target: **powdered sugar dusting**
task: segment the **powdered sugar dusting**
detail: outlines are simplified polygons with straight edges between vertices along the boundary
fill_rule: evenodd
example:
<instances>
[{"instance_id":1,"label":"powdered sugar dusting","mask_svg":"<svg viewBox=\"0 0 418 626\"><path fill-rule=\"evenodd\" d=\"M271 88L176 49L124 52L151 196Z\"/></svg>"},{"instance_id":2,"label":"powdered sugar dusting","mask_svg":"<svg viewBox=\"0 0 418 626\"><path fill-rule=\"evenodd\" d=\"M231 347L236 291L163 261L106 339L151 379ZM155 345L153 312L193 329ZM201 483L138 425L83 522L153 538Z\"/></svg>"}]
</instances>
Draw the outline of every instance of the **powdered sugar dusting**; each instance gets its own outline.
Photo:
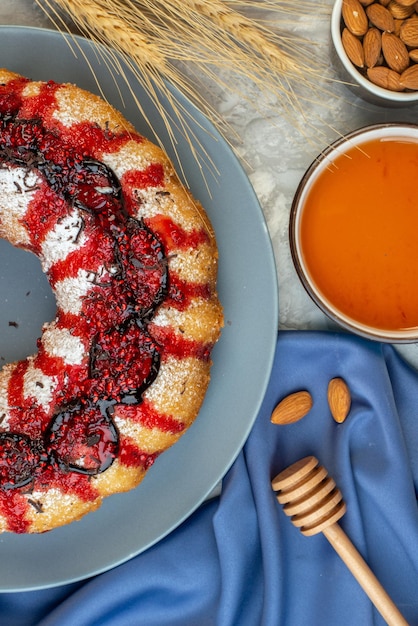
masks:
<instances>
[{"instance_id":1,"label":"powdered sugar dusting","mask_svg":"<svg viewBox=\"0 0 418 626\"><path fill-rule=\"evenodd\" d=\"M162 414L168 414L174 419L182 421L189 410L196 402L196 391L199 381L198 360L194 358L184 358L180 360L173 357L168 357L161 363L159 372L157 377L151 386L144 392L143 397L152 404L156 411Z\"/></svg>"},{"instance_id":2,"label":"powdered sugar dusting","mask_svg":"<svg viewBox=\"0 0 418 626\"><path fill-rule=\"evenodd\" d=\"M124 436L129 437L135 440L139 435L143 428L141 424L130 421L125 418L120 418L117 414L117 410L113 416L113 420L118 430L124 434Z\"/></svg>"},{"instance_id":3,"label":"powdered sugar dusting","mask_svg":"<svg viewBox=\"0 0 418 626\"><path fill-rule=\"evenodd\" d=\"M81 507L88 508L88 504L81 501L79 497L75 494L68 493L56 488L50 488L47 490L41 490L35 489L31 492L29 497L32 502L37 502L41 504L41 515L34 509L29 508L27 515L33 515L38 523L42 518L43 524L47 524L50 516L53 520L56 515L57 504L59 503L59 507L64 520L66 515L70 512L76 510L80 512L83 511Z\"/></svg>"},{"instance_id":4,"label":"powdered sugar dusting","mask_svg":"<svg viewBox=\"0 0 418 626\"><path fill-rule=\"evenodd\" d=\"M23 393L25 398L34 398L38 404L47 410L53 398L53 392L58 381L53 377L47 375L40 369L34 365L34 357L28 357L29 365L24 375L23 384Z\"/></svg>"},{"instance_id":5,"label":"powdered sugar dusting","mask_svg":"<svg viewBox=\"0 0 418 626\"><path fill-rule=\"evenodd\" d=\"M192 298L187 309L183 311L173 307L162 305L158 310L152 321L152 325L164 327L170 327L177 332L183 333L197 341L204 341L208 339L207 325L212 316L212 311L211 302L202 298Z\"/></svg>"},{"instance_id":6,"label":"powdered sugar dusting","mask_svg":"<svg viewBox=\"0 0 418 626\"><path fill-rule=\"evenodd\" d=\"M107 153L102 155L102 159L105 164L110 167L120 180L125 174L131 170L142 170L147 168L150 164L150 160L143 154L142 144L139 144L132 140L126 143L117 151L113 153Z\"/></svg>"},{"instance_id":7,"label":"powdered sugar dusting","mask_svg":"<svg viewBox=\"0 0 418 626\"><path fill-rule=\"evenodd\" d=\"M34 82L36 81L28 83L28 84L22 91L22 95L25 97L34 97L39 95L41 88L42 83L40 82Z\"/></svg>"},{"instance_id":8,"label":"powdered sugar dusting","mask_svg":"<svg viewBox=\"0 0 418 626\"><path fill-rule=\"evenodd\" d=\"M24 216L41 180L36 173L23 168L1 166L0 171L0 233L13 243L23 245L28 245L30 241L29 234L21 220Z\"/></svg>"},{"instance_id":9,"label":"powdered sugar dusting","mask_svg":"<svg viewBox=\"0 0 418 626\"><path fill-rule=\"evenodd\" d=\"M186 250L172 250L173 255L170 261L170 268L181 278L188 281L196 283L204 282L207 275L207 268L212 266L214 262L213 254L209 245L202 244L199 248L199 250L191 248Z\"/></svg>"},{"instance_id":10,"label":"powdered sugar dusting","mask_svg":"<svg viewBox=\"0 0 418 626\"><path fill-rule=\"evenodd\" d=\"M114 422L118 429L124 436L129 438L136 442L140 442L140 447L142 452L149 454L162 451L173 443L179 437L171 432L164 432L156 427L152 428L145 427L134 421L124 418L119 418L116 411L114 417Z\"/></svg>"},{"instance_id":11,"label":"powdered sugar dusting","mask_svg":"<svg viewBox=\"0 0 418 626\"><path fill-rule=\"evenodd\" d=\"M160 187L151 187L153 188L139 189L135 189L135 195L138 201L138 211L137 216L138 218L145 217L153 217L161 213L166 215L173 212L174 206L174 202L170 194L163 194L164 188Z\"/></svg>"},{"instance_id":12,"label":"powdered sugar dusting","mask_svg":"<svg viewBox=\"0 0 418 626\"><path fill-rule=\"evenodd\" d=\"M54 322L53 323L45 325L42 338L42 342L46 350L51 356L63 358L64 362L70 365L81 365L86 355L86 352L81 338L71 334L70 330L66 328L58 328Z\"/></svg>"},{"instance_id":13,"label":"powdered sugar dusting","mask_svg":"<svg viewBox=\"0 0 418 626\"><path fill-rule=\"evenodd\" d=\"M80 268L76 277L66 278L56 283L54 289L57 301L57 305L66 313L79 314L81 310L83 302L83 298L93 286L92 277L92 273Z\"/></svg>"},{"instance_id":14,"label":"powdered sugar dusting","mask_svg":"<svg viewBox=\"0 0 418 626\"><path fill-rule=\"evenodd\" d=\"M86 238L83 232L83 221L81 216L75 208L70 214L56 223L55 227L48 232L42 245L42 263L45 272L56 262L64 259L72 252L82 247L86 242Z\"/></svg>"},{"instance_id":15,"label":"powdered sugar dusting","mask_svg":"<svg viewBox=\"0 0 418 626\"><path fill-rule=\"evenodd\" d=\"M171 194L164 192L164 188L160 187L154 187L143 189L135 189L135 195L138 201L137 219L150 218L162 214L168 217L187 232L193 228L194 223L188 214L181 210Z\"/></svg>"}]
</instances>

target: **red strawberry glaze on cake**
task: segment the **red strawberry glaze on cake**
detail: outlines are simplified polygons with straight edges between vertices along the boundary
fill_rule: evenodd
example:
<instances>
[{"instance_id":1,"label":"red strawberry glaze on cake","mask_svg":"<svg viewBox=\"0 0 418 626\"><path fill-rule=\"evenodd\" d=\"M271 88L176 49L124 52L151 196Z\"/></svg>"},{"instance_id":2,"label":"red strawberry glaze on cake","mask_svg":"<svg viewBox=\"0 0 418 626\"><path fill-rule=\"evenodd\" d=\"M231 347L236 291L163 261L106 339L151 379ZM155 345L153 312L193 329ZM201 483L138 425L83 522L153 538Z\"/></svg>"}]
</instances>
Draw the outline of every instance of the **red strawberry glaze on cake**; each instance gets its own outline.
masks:
<instances>
[{"instance_id":1,"label":"red strawberry glaze on cake","mask_svg":"<svg viewBox=\"0 0 418 626\"><path fill-rule=\"evenodd\" d=\"M0 69L0 236L38 256L57 299L57 318L44 326L37 353L22 361L4 366L0 373L0 530L18 533L42 532L73 521L98 507L104 497L136 487L158 456L184 433L197 416L209 382L212 350L222 327L222 311L216 293L217 248L205 211L180 184L169 160L160 149L141 136L122 116L101 99L72 85L36 82Z\"/></svg>"}]
</instances>

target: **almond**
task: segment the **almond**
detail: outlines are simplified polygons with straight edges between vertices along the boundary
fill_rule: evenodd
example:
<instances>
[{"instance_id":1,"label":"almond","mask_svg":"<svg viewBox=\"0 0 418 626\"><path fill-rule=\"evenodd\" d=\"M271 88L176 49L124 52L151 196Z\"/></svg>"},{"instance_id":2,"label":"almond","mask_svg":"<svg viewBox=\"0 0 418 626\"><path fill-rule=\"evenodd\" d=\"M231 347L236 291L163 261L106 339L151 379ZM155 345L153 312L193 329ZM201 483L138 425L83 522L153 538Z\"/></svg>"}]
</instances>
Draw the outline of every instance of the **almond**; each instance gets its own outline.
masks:
<instances>
[{"instance_id":1,"label":"almond","mask_svg":"<svg viewBox=\"0 0 418 626\"><path fill-rule=\"evenodd\" d=\"M401 26L399 34L400 39L404 42L406 46L413 48L418 47L418 17L413 16L405 20Z\"/></svg>"},{"instance_id":2,"label":"almond","mask_svg":"<svg viewBox=\"0 0 418 626\"><path fill-rule=\"evenodd\" d=\"M364 9L358 0L342 0L342 14L345 25L355 36L362 36L368 31L368 20Z\"/></svg>"},{"instance_id":3,"label":"almond","mask_svg":"<svg viewBox=\"0 0 418 626\"><path fill-rule=\"evenodd\" d=\"M382 50L384 58L389 68L401 74L409 65L410 61L408 51L405 45L401 39L392 33L384 32L382 35Z\"/></svg>"},{"instance_id":4,"label":"almond","mask_svg":"<svg viewBox=\"0 0 418 626\"><path fill-rule=\"evenodd\" d=\"M416 0L396 0L399 5L406 7L414 6L416 2Z\"/></svg>"},{"instance_id":5,"label":"almond","mask_svg":"<svg viewBox=\"0 0 418 626\"><path fill-rule=\"evenodd\" d=\"M403 91L404 87L400 83L400 75L395 71L383 66L373 67L367 69L367 76L371 82L380 87L394 91Z\"/></svg>"},{"instance_id":6,"label":"almond","mask_svg":"<svg viewBox=\"0 0 418 626\"><path fill-rule=\"evenodd\" d=\"M308 391L303 390L291 394L282 399L275 408L271 416L271 422L280 425L287 425L298 421L304 417L309 412L312 407L313 403L311 395Z\"/></svg>"},{"instance_id":7,"label":"almond","mask_svg":"<svg viewBox=\"0 0 418 626\"><path fill-rule=\"evenodd\" d=\"M400 29L402 24L403 24L404 20L400 19L396 19L394 20L395 24L395 28L394 33L395 34L399 37L400 33Z\"/></svg>"},{"instance_id":8,"label":"almond","mask_svg":"<svg viewBox=\"0 0 418 626\"><path fill-rule=\"evenodd\" d=\"M356 66L360 68L364 68L364 53L363 46L359 38L352 34L352 33L348 28L344 28L342 35L342 44L347 55L351 62Z\"/></svg>"},{"instance_id":9,"label":"almond","mask_svg":"<svg viewBox=\"0 0 418 626\"><path fill-rule=\"evenodd\" d=\"M418 63L418 49L413 49L409 51L409 56L412 62L417 63Z\"/></svg>"},{"instance_id":10,"label":"almond","mask_svg":"<svg viewBox=\"0 0 418 626\"><path fill-rule=\"evenodd\" d=\"M388 9L391 13L395 19L405 19L411 16L414 12L414 6L410 5L409 6L405 6L394 0L391 0L388 6Z\"/></svg>"},{"instance_id":11,"label":"almond","mask_svg":"<svg viewBox=\"0 0 418 626\"><path fill-rule=\"evenodd\" d=\"M375 1L373 0L359 0L360 4L365 7L366 6L367 6L373 3Z\"/></svg>"},{"instance_id":12,"label":"almond","mask_svg":"<svg viewBox=\"0 0 418 626\"><path fill-rule=\"evenodd\" d=\"M372 25L378 28L382 31L393 32L395 27L393 15L391 14L389 10L380 4L374 3L366 8L366 14Z\"/></svg>"},{"instance_id":13,"label":"almond","mask_svg":"<svg viewBox=\"0 0 418 626\"><path fill-rule=\"evenodd\" d=\"M401 74L400 79L400 83L403 88L413 90L418 90L418 65L412 65Z\"/></svg>"},{"instance_id":14,"label":"almond","mask_svg":"<svg viewBox=\"0 0 418 626\"><path fill-rule=\"evenodd\" d=\"M364 59L365 65L370 68L375 66L378 62L381 52L381 32L376 28L373 27L368 30L363 39Z\"/></svg>"},{"instance_id":15,"label":"almond","mask_svg":"<svg viewBox=\"0 0 418 626\"><path fill-rule=\"evenodd\" d=\"M337 423L341 423L344 422L351 408L351 395L347 383L342 378L336 377L329 382L328 389L328 401L332 416Z\"/></svg>"}]
</instances>

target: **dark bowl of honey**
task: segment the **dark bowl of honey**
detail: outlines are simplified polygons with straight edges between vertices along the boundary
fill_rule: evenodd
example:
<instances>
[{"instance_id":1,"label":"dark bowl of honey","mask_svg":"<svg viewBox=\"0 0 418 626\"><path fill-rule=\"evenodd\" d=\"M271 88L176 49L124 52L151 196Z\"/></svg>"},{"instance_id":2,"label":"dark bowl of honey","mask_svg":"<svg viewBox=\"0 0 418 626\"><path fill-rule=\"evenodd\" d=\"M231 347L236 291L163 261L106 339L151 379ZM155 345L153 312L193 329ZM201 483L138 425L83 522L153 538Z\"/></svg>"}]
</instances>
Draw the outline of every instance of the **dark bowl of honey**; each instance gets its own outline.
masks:
<instances>
[{"instance_id":1,"label":"dark bowl of honey","mask_svg":"<svg viewBox=\"0 0 418 626\"><path fill-rule=\"evenodd\" d=\"M333 143L311 164L300 182L292 204L289 229L291 253L295 267L303 285L311 297L327 316L347 330L368 338L393 343L418 342L418 124L379 124L356 130Z\"/></svg>"}]
</instances>

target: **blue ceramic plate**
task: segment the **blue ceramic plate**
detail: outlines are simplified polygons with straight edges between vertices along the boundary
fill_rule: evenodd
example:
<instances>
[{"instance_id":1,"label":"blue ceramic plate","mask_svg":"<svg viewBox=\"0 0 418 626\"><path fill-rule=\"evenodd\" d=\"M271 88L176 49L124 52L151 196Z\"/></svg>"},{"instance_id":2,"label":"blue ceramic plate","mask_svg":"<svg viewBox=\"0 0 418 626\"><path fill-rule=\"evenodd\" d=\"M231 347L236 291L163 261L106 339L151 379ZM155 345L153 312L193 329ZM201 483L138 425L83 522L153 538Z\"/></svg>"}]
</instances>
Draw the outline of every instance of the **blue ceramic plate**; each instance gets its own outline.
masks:
<instances>
[{"instance_id":1,"label":"blue ceramic plate","mask_svg":"<svg viewBox=\"0 0 418 626\"><path fill-rule=\"evenodd\" d=\"M195 424L176 445L160 457L140 486L132 492L108 498L100 509L77 522L42 535L0 535L0 591L23 591L73 582L107 570L131 558L160 540L187 518L206 498L228 470L242 447L252 427L264 394L271 370L278 325L278 297L275 264L267 228L253 189L231 150L208 121L183 96L172 90L190 116L189 123L199 144L203 145L209 160L203 159L199 166L181 132L174 128L177 152L193 193L205 206L215 229L220 253L219 292L225 315L225 328L213 355L212 379L204 405ZM98 92L97 84L86 60L91 64L107 99L115 106L143 133L154 139L125 82L120 78L117 86L105 64L101 63L90 42L81 38L69 44L59 32L40 29L0 26L0 65L34 79L72 82L93 92ZM2 302L0 357L7 361L33 353L42 322L54 318L55 303L36 258L7 245L0 247L1 261L0 283ZM130 74L129 82L173 161L178 163L163 123L149 97L134 76ZM209 161L213 163L219 174L213 175Z\"/></svg>"}]
</instances>

